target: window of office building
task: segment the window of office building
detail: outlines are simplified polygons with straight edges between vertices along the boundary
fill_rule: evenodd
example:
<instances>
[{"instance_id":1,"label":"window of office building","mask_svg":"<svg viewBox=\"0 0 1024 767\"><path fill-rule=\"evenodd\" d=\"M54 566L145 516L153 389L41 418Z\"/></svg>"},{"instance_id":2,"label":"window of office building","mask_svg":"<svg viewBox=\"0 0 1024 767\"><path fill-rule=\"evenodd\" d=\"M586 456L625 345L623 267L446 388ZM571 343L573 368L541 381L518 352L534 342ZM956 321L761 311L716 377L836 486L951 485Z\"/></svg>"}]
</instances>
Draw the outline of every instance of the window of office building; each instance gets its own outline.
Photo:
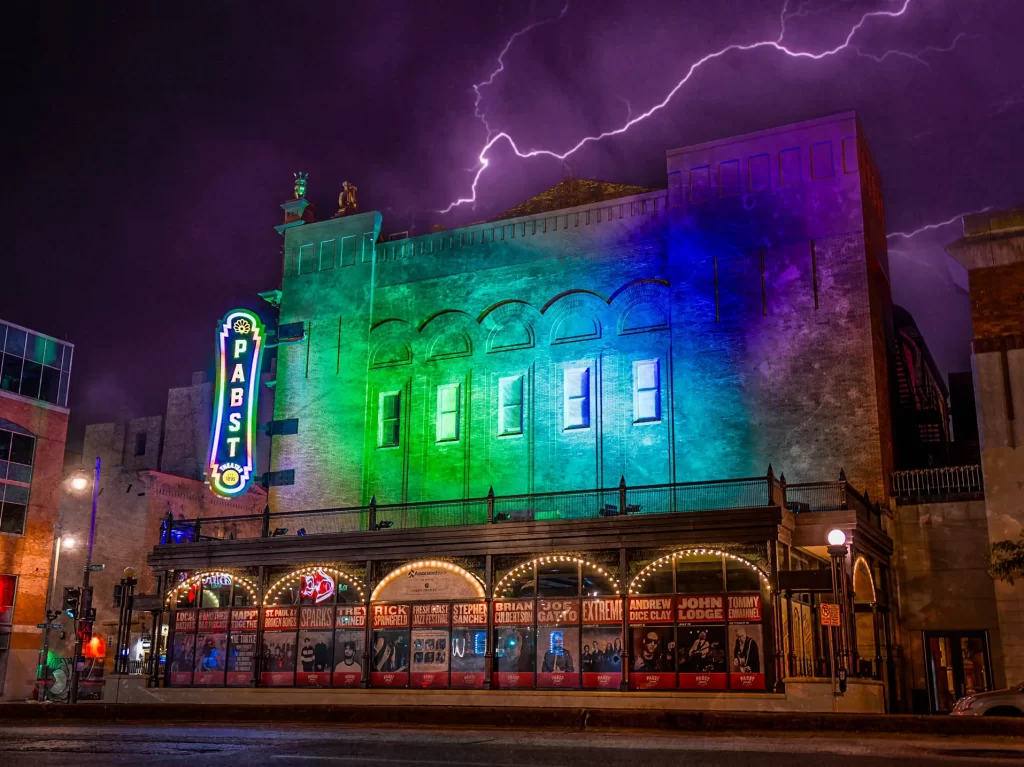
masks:
<instances>
[{"instance_id":1,"label":"window of office building","mask_svg":"<svg viewBox=\"0 0 1024 767\"><path fill-rule=\"evenodd\" d=\"M19 327L0 322L0 388L10 392L66 407L73 346L39 335Z\"/></svg>"},{"instance_id":2,"label":"window of office building","mask_svg":"<svg viewBox=\"0 0 1024 767\"><path fill-rule=\"evenodd\" d=\"M0 533L22 534L24 531L34 459L35 438L9 422L0 422ZM8 430L1 427L8 424Z\"/></svg>"}]
</instances>

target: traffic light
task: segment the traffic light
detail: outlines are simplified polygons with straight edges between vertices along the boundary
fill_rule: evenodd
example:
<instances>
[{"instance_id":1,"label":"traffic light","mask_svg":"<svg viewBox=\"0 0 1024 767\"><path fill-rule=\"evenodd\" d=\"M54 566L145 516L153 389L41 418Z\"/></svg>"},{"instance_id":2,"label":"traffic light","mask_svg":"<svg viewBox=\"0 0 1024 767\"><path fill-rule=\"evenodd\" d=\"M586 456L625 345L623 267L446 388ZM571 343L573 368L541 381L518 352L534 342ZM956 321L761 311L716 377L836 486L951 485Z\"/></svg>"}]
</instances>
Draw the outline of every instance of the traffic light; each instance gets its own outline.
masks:
<instances>
[{"instance_id":1,"label":"traffic light","mask_svg":"<svg viewBox=\"0 0 1024 767\"><path fill-rule=\"evenodd\" d=\"M69 617L77 620L80 614L81 598L81 588L69 588L65 590L64 603L64 613Z\"/></svg>"}]
</instances>

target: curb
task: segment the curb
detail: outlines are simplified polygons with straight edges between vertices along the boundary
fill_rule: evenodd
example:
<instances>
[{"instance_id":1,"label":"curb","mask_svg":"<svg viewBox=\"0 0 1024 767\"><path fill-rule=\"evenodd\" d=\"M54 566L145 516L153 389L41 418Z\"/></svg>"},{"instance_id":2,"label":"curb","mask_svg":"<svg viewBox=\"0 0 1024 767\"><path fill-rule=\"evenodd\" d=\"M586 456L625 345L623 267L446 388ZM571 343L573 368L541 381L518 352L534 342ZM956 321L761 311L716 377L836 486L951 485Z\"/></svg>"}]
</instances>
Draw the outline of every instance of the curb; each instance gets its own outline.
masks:
<instances>
[{"instance_id":1,"label":"curb","mask_svg":"<svg viewBox=\"0 0 1024 767\"><path fill-rule=\"evenodd\" d=\"M0 706L0 725L64 722L128 723L154 722L241 723L434 726L491 727L542 729L641 729L670 731L853 732L858 733L999 736L1024 736L1024 719L997 717L954 717L944 716L678 711L602 709L441 706L345 706L337 705L293 706L145 704L120 705L99 703L78 705L17 703Z\"/></svg>"}]
</instances>

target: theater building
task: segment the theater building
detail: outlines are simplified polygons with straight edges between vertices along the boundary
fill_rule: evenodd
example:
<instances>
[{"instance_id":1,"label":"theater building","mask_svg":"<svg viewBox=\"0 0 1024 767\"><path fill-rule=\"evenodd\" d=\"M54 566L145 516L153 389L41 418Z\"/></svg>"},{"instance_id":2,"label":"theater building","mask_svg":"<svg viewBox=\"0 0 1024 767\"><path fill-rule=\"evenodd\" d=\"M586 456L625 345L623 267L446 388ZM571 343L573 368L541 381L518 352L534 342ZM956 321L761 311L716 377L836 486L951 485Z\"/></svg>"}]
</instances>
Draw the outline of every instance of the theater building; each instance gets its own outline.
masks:
<instances>
[{"instance_id":1,"label":"theater building","mask_svg":"<svg viewBox=\"0 0 1024 767\"><path fill-rule=\"evenodd\" d=\"M668 151L666 189L650 190L592 181L566 181L492 221L413 237L385 237L381 214L353 212L314 222L302 194L285 205L283 278L280 293L272 471L294 473L294 482L270 488L270 514L172 521L148 563L165 578L170 633L164 694L182 700L244 700L255 688L308 687L342 695L345 688L457 688L492 697L513 690L619 690L624 697L676 690L693 706L832 710L832 666L844 666L852 676L843 709L880 711L898 708L903 697L887 498L892 459L889 360L894 338L879 177L856 117L850 113ZM834 594L826 535L838 527L847 539ZM819 604L842 604L840 628L822 628Z\"/></svg>"}]
</instances>

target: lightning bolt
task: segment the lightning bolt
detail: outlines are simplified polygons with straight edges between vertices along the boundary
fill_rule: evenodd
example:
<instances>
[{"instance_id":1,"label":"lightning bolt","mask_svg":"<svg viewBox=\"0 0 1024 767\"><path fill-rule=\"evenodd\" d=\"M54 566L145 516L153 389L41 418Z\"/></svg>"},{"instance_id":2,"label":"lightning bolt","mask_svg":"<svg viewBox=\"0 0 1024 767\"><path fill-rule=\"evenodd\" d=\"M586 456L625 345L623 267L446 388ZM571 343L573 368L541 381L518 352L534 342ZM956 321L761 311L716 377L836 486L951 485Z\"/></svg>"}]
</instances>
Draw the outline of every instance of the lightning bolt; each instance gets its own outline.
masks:
<instances>
[{"instance_id":1,"label":"lightning bolt","mask_svg":"<svg viewBox=\"0 0 1024 767\"><path fill-rule=\"evenodd\" d=\"M522 29L516 32L509 37L497 58L498 66L491 73L487 79L473 85L472 88L475 94L474 107L474 114L486 128L488 140L493 135L493 131L487 120L485 113L480 110L483 97L482 89L492 86L495 80L505 69L504 59L514 42L534 29L541 26L558 21L564 17L570 8L567 1L558 16L531 23Z\"/></svg>"},{"instance_id":2,"label":"lightning bolt","mask_svg":"<svg viewBox=\"0 0 1024 767\"><path fill-rule=\"evenodd\" d=\"M909 240L925 232L939 229L955 223L960 220L965 216L986 212L993 210L992 206L986 206L986 207L976 210L959 213L946 220L934 223L927 224L908 232L894 232L887 235L887 239L898 238Z\"/></svg>"},{"instance_id":3,"label":"lightning bolt","mask_svg":"<svg viewBox=\"0 0 1024 767\"><path fill-rule=\"evenodd\" d=\"M916 52L909 52L897 50L889 50L880 55L863 52L858 48L853 48L857 55L881 63L890 57L900 57L915 61L927 67L931 66L922 56L927 53L948 53L953 51L962 39L977 36L966 33L959 33L948 46L928 46Z\"/></svg>"},{"instance_id":4,"label":"lightning bolt","mask_svg":"<svg viewBox=\"0 0 1024 767\"><path fill-rule=\"evenodd\" d=\"M522 150L507 132L493 132L480 111L480 89L489 85L504 68L503 58L516 38L529 31L530 26L512 36L499 56L499 66L488 80L473 86L477 93L476 112L488 130L487 139L478 156L469 196L456 199L437 213L445 214L460 206L467 204L476 205L478 183L490 164L489 151L500 142L507 143L518 158L525 159L544 156L563 161L586 145L626 133L629 129L665 108L699 70L707 64L734 52L747 52L763 49L775 50L793 58L819 61L847 50L858 51L850 44L858 32L871 20L877 18L900 18L907 12L912 0L901 0L898 9L866 12L849 30L844 40L833 48L817 53L792 49L782 42L786 33L786 19L804 14L805 2L793 13L788 12L788 0L786 0L780 13L781 32L777 38L744 44L732 44L704 56L692 64L683 76L668 93L663 100L635 117L630 117L620 127L583 138L564 152L542 149Z\"/></svg>"}]
</instances>

